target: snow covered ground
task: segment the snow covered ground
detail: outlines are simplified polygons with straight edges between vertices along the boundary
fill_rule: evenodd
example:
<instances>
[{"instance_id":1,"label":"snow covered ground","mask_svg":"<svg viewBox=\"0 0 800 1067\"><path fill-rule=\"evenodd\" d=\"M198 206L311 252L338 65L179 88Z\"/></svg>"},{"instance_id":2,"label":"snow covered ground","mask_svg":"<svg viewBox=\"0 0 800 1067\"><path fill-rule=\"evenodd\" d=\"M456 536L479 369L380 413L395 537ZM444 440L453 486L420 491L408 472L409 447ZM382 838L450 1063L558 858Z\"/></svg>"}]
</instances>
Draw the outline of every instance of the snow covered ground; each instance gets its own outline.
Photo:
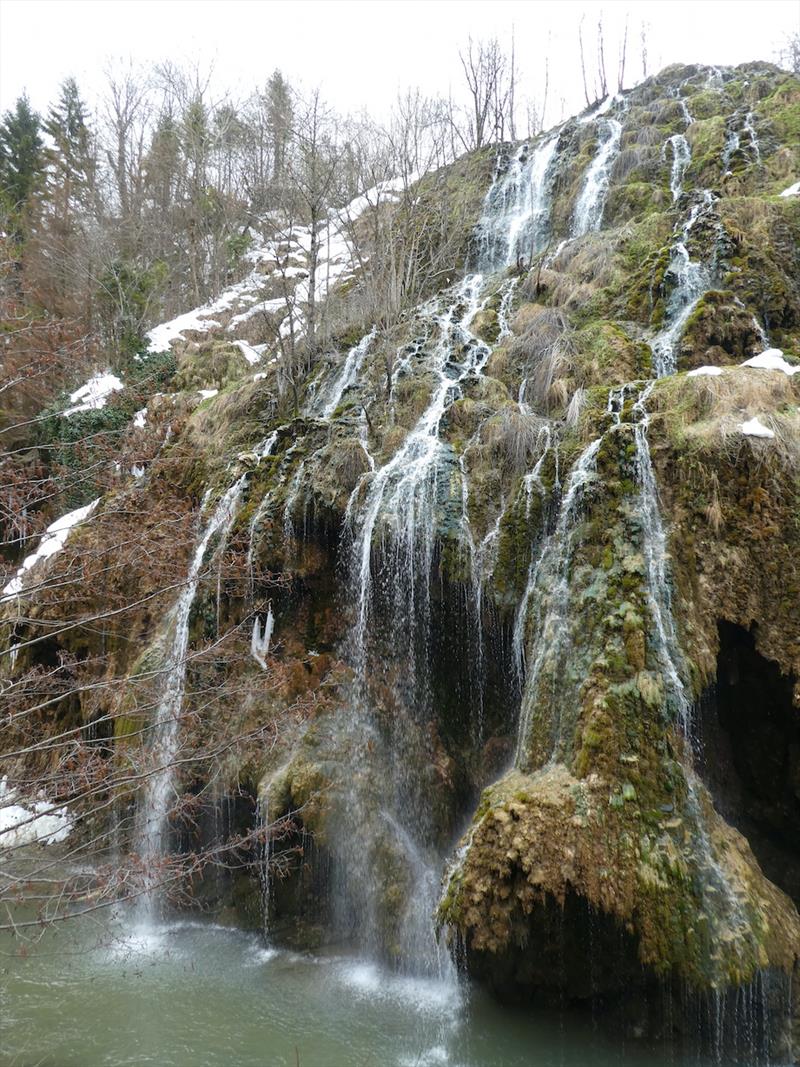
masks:
<instances>
[{"instance_id":1,"label":"snow covered ground","mask_svg":"<svg viewBox=\"0 0 800 1067\"><path fill-rule=\"evenodd\" d=\"M293 227L278 232L271 238L253 247L245 257L254 267L243 280L228 288L216 299L156 327L147 334L148 350L153 353L167 350L173 342L186 339L185 332L205 334L214 329L223 329L218 317L233 311L226 328L228 332L233 332L259 314L275 315L284 337L288 332L289 313L295 316L295 333L302 333L302 310L308 299L308 265L311 247L311 231L309 227ZM367 209L398 198L405 186L419 180L416 174L407 179L395 179L381 183L356 198L343 208L332 213L318 232L319 247L316 280L316 300L323 300L334 286L352 276L356 268L352 247L351 226ZM265 290L285 287L288 280L292 289L285 295L264 299ZM256 362L252 357L261 347L241 342L240 346L249 363Z\"/></svg>"},{"instance_id":2,"label":"snow covered ground","mask_svg":"<svg viewBox=\"0 0 800 1067\"><path fill-rule=\"evenodd\" d=\"M771 348L745 361L742 366L771 370L778 370L791 377L800 371L800 365L791 365L784 358L782 350Z\"/></svg>"},{"instance_id":3,"label":"snow covered ground","mask_svg":"<svg viewBox=\"0 0 800 1067\"><path fill-rule=\"evenodd\" d=\"M101 500L98 498L89 504L64 515L48 526L36 550L24 559L15 576L4 588L0 603L5 602L20 594L23 589L25 574L41 561L54 555L63 548L71 530L86 520Z\"/></svg>"},{"instance_id":4,"label":"snow covered ground","mask_svg":"<svg viewBox=\"0 0 800 1067\"><path fill-rule=\"evenodd\" d=\"M115 392L124 389L123 383L120 378L110 372L106 371L93 377L84 385L70 395L70 403L74 405L60 413L65 417L79 412L100 409L105 406L109 397Z\"/></svg>"},{"instance_id":5,"label":"snow covered ground","mask_svg":"<svg viewBox=\"0 0 800 1067\"><path fill-rule=\"evenodd\" d=\"M44 799L26 801L21 803L15 790L9 787L5 777L0 780L0 851L32 843L52 844L65 840L72 828L72 821L66 808L58 808Z\"/></svg>"}]
</instances>

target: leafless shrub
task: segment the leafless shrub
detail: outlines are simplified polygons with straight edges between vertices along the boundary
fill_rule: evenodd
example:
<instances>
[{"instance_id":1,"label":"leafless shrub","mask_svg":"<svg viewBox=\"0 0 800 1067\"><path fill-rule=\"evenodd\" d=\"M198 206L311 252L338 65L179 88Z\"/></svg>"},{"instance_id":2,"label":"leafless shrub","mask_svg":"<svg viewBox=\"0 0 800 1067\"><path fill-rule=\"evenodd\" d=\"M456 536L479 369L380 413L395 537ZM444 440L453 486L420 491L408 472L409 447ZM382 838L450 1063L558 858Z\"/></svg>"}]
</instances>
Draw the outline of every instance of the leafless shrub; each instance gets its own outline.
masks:
<instances>
[{"instance_id":1,"label":"leafless shrub","mask_svg":"<svg viewBox=\"0 0 800 1067\"><path fill-rule=\"evenodd\" d=\"M481 435L484 444L488 445L501 468L512 475L519 475L530 468L543 423L541 418L533 414L522 412L516 408L508 408L485 424Z\"/></svg>"},{"instance_id":2,"label":"leafless shrub","mask_svg":"<svg viewBox=\"0 0 800 1067\"><path fill-rule=\"evenodd\" d=\"M515 338L511 346L510 355L512 362L519 365L521 377L527 380L526 397L536 411L546 412L563 402L563 396L554 387L557 380L563 376L569 366L574 355L574 347L571 328L566 314L559 308L547 308L529 322L523 332Z\"/></svg>"}]
</instances>

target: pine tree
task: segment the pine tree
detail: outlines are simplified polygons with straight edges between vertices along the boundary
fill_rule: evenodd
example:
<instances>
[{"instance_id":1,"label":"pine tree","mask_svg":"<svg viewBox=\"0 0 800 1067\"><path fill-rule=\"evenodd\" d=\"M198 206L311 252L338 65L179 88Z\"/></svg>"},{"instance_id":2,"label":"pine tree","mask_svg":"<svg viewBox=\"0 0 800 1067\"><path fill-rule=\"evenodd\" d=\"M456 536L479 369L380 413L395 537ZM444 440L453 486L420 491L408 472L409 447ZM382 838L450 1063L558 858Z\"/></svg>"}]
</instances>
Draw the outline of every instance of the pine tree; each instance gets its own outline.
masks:
<instances>
[{"instance_id":1,"label":"pine tree","mask_svg":"<svg viewBox=\"0 0 800 1067\"><path fill-rule=\"evenodd\" d=\"M278 182L284 174L287 149L291 136L293 120L293 112L292 95L290 87L279 70L276 70L268 80L266 98L267 126L272 140L273 156L272 179Z\"/></svg>"},{"instance_id":2,"label":"pine tree","mask_svg":"<svg viewBox=\"0 0 800 1067\"><path fill-rule=\"evenodd\" d=\"M0 123L0 199L9 213L12 230L17 238L21 238L24 232L27 214L34 195L40 186L44 170L43 142L40 134L41 124L39 115L31 108L27 95L23 94L17 101L14 109L6 113Z\"/></svg>"},{"instance_id":3,"label":"pine tree","mask_svg":"<svg viewBox=\"0 0 800 1067\"><path fill-rule=\"evenodd\" d=\"M49 205L60 225L66 230L72 230L74 217L88 207L94 187L96 165L93 150L93 140L87 119L87 114L75 78L68 78L62 83L59 100L50 110L44 129L52 139L54 145L46 151L48 167L48 197Z\"/></svg>"}]
</instances>

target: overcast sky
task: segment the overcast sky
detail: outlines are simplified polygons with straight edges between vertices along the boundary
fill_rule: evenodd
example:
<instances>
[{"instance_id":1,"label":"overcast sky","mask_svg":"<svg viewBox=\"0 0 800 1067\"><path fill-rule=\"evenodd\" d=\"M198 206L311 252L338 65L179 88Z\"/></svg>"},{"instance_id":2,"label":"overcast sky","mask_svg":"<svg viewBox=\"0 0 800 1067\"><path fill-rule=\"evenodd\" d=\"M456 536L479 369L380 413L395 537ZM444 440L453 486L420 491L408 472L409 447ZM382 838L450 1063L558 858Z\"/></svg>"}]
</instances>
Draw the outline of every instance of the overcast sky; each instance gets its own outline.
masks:
<instances>
[{"instance_id":1,"label":"overcast sky","mask_svg":"<svg viewBox=\"0 0 800 1067\"><path fill-rule=\"evenodd\" d=\"M550 121L561 119L561 97L568 114L583 107L577 48L577 26L582 14L590 36L602 10L611 54L627 14L630 23L628 85L641 78L639 27L646 23L650 72L673 62L733 64L753 59L772 59L787 35L800 29L800 0L650 0L638 3L525 0L291 0L0 0L0 109L6 110L24 89L38 110L46 109L64 76L74 75L90 100L98 93L109 58L129 57L143 66L169 58L214 66L216 90L244 96L278 66L293 83L321 87L328 102L347 112L366 106L377 115L385 113L399 88L417 85L428 93L446 93L460 81L458 51L469 35L478 38L496 35L508 44L513 25L524 93L540 96L545 54L550 58Z\"/></svg>"}]
</instances>

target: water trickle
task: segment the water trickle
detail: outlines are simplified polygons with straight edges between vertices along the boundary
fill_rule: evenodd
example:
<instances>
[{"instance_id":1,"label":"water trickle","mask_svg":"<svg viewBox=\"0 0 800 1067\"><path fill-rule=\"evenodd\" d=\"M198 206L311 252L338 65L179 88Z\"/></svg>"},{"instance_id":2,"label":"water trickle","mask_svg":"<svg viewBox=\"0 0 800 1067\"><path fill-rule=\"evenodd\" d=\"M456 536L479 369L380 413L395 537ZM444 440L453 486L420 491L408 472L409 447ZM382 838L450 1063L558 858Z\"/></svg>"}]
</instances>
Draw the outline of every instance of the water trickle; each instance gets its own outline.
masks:
<instances>
[{"instance_id":1,"label":"water trickle","mask_svg":"<svg viewBox=\"0 0 800 1067\"><path fill-rule=\"evenodd\" d=\"M166 850L166 834L169 811L176 790L174 762L178 752L181 709L184 697L190 616L201 575L202 567L211 541L218 535L223 546L238 513L247 476L243 475L222 496L205 526L192 558L186 581L168 622L171 638L165 673L164 693L156 710L150 756L152 771L146 782L137 812L136 833L136 851L144 863L146 876L151 879L159 859ZM158 899L156 891L145 893L139 910L142 919L148 921L154 918Z\"/></svg>"},{"instance_id":2,"label":"water trickle","mask_svg":"<svg viewBox=\"0 0 800 1067\"><path fill-rule=\"evenodd\" d=\"M263 497L251 520L248 535L248 549L246 557L246 568L251 596L254 589L254 566L255 552L258 532L271 504L271 491L268 490ZM279 430L275 430L254 450L259 462L271 455L279 434Z\"/></svg>"},{"instance_id":3,"label":"water trickle","mask_svg":"<svg viewBox=\"0 0 800 1067\"><path fill-rule=\"evenodd\" d=\"M672 286L668 300L663 328L650 341L657 378L675 373L677 367L677 349L683 330L697 303L713 284L713 266L708 262L692 259L687 246L693 229L698 222L706 218L712 209L715 196L705 189L700 199L692 206L687 219L682 225L673 247L665 278Z\"/></svg>"},{"instance_id":4,"label":"water trickle","mask_svg":"<svg viewBox=\"0 0 800 1067\"><path fill-rule=\"evenodd\" d=\"M585 448L572 468L553 533L547 538L540 555L532 561L526 589L515 620L513 643L518 672L522 674L526 666L526 646L532 653L532 660L527 670L518 730L515 763L522 769L527 768L530 736L537 705L542 697L541 689L548 660L562 662L568 650L570 614L569 567L576 546L584 496L588 486L595 480L597 456L603 437L594 440ZM558 756L560 744L559 731L556 725L551 750L551 758ZM525 641L529 626L528 618L531 604L535 608L531 638Z\"/></svg>"},{"instance_id":5,"label":"water trickle","mask_svg":"<svg viewBox=\"0 0 800 1067\"><path fill-rule=\"evenodd\" d=\"M672 194L673 203L679 199L682 193L682 186L683 178L687 168L691 161L691 149L685 134L675 134L668 139L667 144L671 145L672 161L670 177L670 187ZM691 118L688 113L685 102L682 101L687 125L691 124ZM666 156L666 144L664 154Z\"/></svg>"},{"instance_id":6,"label":"water trickle","mask_svg":"<svg viewBox=\"0 0 800 1067\"><path fill-rule=\"evenodd\" d=\"M294 474L288 490L284 506L283 521L283 532L284 546L288 549L291 545L295 537L294 520L294 513L303 488L303 483L306 465L306 460L301 460Z\"/></svg>"},{"instance_id":7,"label":"water trickle","mask_svg":"<svg viewBox=\"0 0 800 1067\"><path fill-rule=\"evenodd\" d=\"M535 588L542 557L541 550L544 542L539 529L531 545L531 558L529 566L525 591L516 612L512 634L512 651L518 685L522 686L525 670L525 643L526 627L530 604ZM542 449L534 467L524 478L523 485L526 496L526 520L530 517L533 493L537 492L543 501L547 498L547 491L541 479L543 465L551 449L553 435L549 427L545 426L540 430L537 444Z\"/></svg>"},{"instance_id":8,"label":"water trickle","mask_svg":"<svg viewBox=\"0 0 800 1067\"><path fill-rule=\"evenodd\" d=\"M601 118L598 123L598 146L594 157L587 170L583 185L575 207L572 224L572 237L579 237L591 231L599 230L601 226L610 179L611 168L619 150L622 128L622 124L614 118Z\"/></svg>"},{"instance_id":9,"label":"water trickle","mask_svg":"<svg viewBox=\"0 0 800 1067\"><path fill-rule=\"evenodd\" d=\"M256 820L258 848L258 856L257 869L260 887L262 928L265 941L269 943L272 869L272 841L270 831L269 800L269 793L267 789L258 799L256 810Z\"/></svg>"},{"instance_id":10,"label":"water trickle","mask_svg":"<svg viewBox=\"0 0 800 1067\"><path fill-rule=\"evenodd\" d=\"M722 175L730 174L730 164L734 153L738 151L740 147L740 132L733 126L729 126L726 136L722 159ZM730 122L735 122L735 117Z\"/></svg>"},{"instance_id":11,"label":"water trickle","mask_svg":"<svg viewBox=\"0 0 800 1067\"><path fill-rule=\"evenodd\" d=\"M760 163L761 158L760 147L755 126L755 117L753 111L747 111L744 115L739 111L730 116L728 120L722 160L722 172L723 176L730 174L731 163L735 154L740 151L745 158L749 156L750 162L756 164Z\"/></svg>"},{"instance_id":12,"label":"water trickle","mask_svg":"<svg viewBox=\"0 0 800 1067\"><path fill-rule=\"evenodd\" d=\"M755 117L753 111L748 111L745 118L743 129L748 135L750 143L750 150L753 156L753 161L760 164L761 158L760 146L755 125Z\"/></svg>"},{"instance_id":13,"label":"water trickle","mask_svg":"<svg viewBox=\"0 0 800 1067\"><path fill-rule=\"evenodd\" d=\"M377 327L374 328L349 350L338 374L327 388L323 389L315 401L315 406L323 419L330 419L340 404L343 394L356 383L364 360L377 333Z\"/></svg>"}]
</instances>

